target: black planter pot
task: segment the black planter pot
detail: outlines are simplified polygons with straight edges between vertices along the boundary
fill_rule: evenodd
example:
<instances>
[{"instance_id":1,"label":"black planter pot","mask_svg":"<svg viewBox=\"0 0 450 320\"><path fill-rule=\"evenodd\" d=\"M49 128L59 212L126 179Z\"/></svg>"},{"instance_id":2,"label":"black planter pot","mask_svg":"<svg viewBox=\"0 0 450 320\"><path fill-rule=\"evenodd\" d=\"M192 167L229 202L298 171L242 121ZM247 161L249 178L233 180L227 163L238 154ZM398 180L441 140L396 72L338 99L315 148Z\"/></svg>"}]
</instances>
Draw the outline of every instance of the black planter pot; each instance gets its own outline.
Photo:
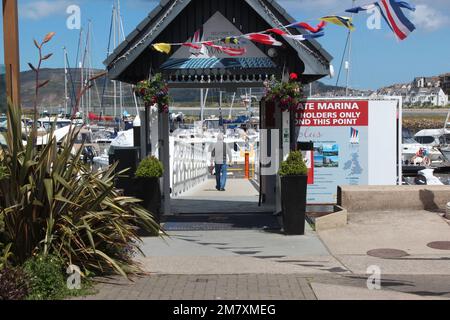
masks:
<instances>
[{"instance_id":1,"label":"black planter pot","mask_svg":"<svg viewBox=\"0 0 450 320\"><path fill-rule=\"evenodd\" d=\"M138 177L134 179L135 186L134 184L134 196L139 199L143 200L142 206L153 214L154 217L157 222L160 222L161 198L161 192L160 187L159 178L146 178Z\"/></svg>"},{"instance_id":2,"label":"black planter pot","mask_svg":"<svg viewBox=\"0 0 450 320\"><path fill-rule=\"evenodd\" d=\"M287 176L281 177L281 192L283 225L285 233L289 235L303 235L305 228L306 201L307 181L307 175L299 175L297 176Z\"/></svg>"}]
</instances>

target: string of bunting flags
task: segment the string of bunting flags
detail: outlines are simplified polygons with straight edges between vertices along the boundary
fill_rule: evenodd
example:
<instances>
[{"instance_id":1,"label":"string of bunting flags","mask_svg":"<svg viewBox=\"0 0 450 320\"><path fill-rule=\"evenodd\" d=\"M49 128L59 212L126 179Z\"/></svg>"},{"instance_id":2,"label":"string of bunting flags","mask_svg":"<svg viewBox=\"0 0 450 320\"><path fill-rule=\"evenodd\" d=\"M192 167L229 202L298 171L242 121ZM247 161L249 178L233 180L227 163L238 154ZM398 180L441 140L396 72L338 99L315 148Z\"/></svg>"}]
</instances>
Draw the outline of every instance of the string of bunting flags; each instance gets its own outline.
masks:
<instances>
[{"instance_id":1,"label":"string of bunting flags","mask_svg":"<svg viewBox=\"0 0 450 320\"><path fill-rule=\"evenodd\" d=\"M199 50L205 47L209 47L224 53L230 56L240 56L246 53L246 48L234 48L229 45L240 45L240 39L247 39L256 43L272 46L282 46L283 43L275 39L273 35L276 35L295 40L300 41L315 39L325 35L324 29L328 23L347 28L351 31L355 30L352 17L336 15L330 15L319 18L320 23L315 26L313 26L305 22L297 22L278 28L273 28L258 32L212 40L200 41L199 32L196 32L191 42L177 43L156 43L152 45L153 49L166 54L170 54L173 46L184 46ZM402 9L413 11L417 10L413 5L405 1L395 0L379 0L379 1L345 10L348 13L357 14L361 12L378 8L382 16L390 28L400 40L404 40L415 28L414 24L407 18ZM306 33L299 35L293 35L287 29L292 28L305 30Z\"/></svg>"}]
</instances>

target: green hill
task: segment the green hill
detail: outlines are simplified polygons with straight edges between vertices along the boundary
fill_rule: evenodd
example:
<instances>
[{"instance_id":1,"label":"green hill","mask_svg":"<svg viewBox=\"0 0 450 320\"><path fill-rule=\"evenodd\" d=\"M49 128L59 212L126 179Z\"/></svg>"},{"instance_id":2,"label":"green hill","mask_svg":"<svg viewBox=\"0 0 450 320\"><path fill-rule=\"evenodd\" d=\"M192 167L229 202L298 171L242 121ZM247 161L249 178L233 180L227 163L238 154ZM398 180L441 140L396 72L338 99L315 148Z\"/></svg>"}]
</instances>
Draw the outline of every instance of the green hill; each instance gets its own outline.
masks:
<instances>
[{"instance_id":1,"label":"green hill","mask_svg":"<svg viewBox=\"0 0 450 320\"><path fill-rule=\"evenodd\" d=\"M57 112L64 109L65 98L64 73L64 69L60 68L54 69L41 69L40 76L40 81L50 80L49 84L40 90L38 102L38 106L40 110L48 110L51 112ZM107 79L105 90L103 89L105 84L105 79L99 79L91 90L91 101L92 111L98 113L102 111L108 114L113 114L114 98L113 83ZM21 72L21 100L23 109L31 109L34 104L35 80L35 73L32 71ZM191 107L199 104L200 95L198 89L177 89L170 92L176 104L187 102ZM315 82L312 86L312 90L313 96L333 96L337 93L345 92L345 88L326 85L320 82ZM70 69L68 73L69 85L69 99L73 94L70 92L78 92L81 77L79 69ZM122 84L123 88L123 96L125 109L129 112L133 111L135 106L134 99L132 95L132 87L128 84ZM5 97L4 82L4 67L0 66L0 107L3 100L3 108L4 106ZM208 99L208 104L216 104L218 100L218 90L211 90ZM226 103L229 98L229 94L225 94L223 102ZM305 86L305 94L309 94L309 86ZM103 71L101 70L93 70L93 75ZM72 102L69 100L68 105L70 110ZM103 97L103 111L100 105ZM116 102L118 105L118 97ZM237 94L244 94L240 92Z\"/></svg>"}]
</instances>

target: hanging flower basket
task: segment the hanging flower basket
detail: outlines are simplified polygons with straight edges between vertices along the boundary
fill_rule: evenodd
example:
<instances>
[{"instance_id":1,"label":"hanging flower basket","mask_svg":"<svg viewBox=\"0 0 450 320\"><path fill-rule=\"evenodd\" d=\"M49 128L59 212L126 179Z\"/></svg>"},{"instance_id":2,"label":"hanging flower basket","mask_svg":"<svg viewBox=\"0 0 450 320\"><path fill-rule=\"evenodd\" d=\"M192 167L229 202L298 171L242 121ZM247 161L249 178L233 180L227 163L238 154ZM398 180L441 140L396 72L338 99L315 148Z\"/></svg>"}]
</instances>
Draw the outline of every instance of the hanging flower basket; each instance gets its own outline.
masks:
<instances>
[{"instance_id":1,"label":"hanging flower basket","mask_svg":"<svg viewBox=\"0 0 450 320\"><path fill-rule=\"evenodd\" d=\"M266 101L272 102L279 105L283 111L294 110L302 100L304 98L301 86L297 81L299 76L295 73L290 73L290 80L287 82L278 81L274 79L274 78L266 82L266 95L265 97Z\"/></svg>"},{"instance_id":2,"label":"hanging flower basket","mask_svg":"<svg viewBox=\"0 0 450 320\"><path fill-rule=\"evenodd\" d=\"M137 96L143 99L146 108L149 108L157 104L159 113L168 113L170 101L169 90L167 83L163 79L162 74L158 73L150 80L145 80L138 83L135 90Z\"/></svg>"}]
</instances>

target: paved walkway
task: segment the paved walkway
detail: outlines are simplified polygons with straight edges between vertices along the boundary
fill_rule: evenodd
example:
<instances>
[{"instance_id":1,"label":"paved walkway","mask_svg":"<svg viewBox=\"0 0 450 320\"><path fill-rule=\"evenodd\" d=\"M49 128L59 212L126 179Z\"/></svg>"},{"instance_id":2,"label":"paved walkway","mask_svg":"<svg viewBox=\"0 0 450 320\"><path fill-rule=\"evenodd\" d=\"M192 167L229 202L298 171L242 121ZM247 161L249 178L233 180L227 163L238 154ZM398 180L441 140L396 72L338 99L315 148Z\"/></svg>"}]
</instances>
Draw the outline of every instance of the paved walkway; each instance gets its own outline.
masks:
<instances>
[{"instance_id":1,"label":"paved walkway","mask_svg":"<svg viewBox=\"0 0 450 320\"><path fill-rule=\"evenodd\" d=\"M133 283L123 280L123 278L105 279L97 287L100 294L83 299L129 300L315 300L316 298L308 282L307 278L293 275L282 275L252 274L250 275L158 275L135 278Z\"/></svg>"},{"instance_id":2,"label":"paved walkway","mask_svg":"<svg viewBox=\"0 0 450 320\"><path fill-rule=\"evenodd\" d=\"M156 274L301 274L338 272L347 272L328 252L316 234L309 227L304 236L289 236L260 230L218 231L193 231L171 232L168 239L145 238L142 249L146 257L139 259L144 270Z\"/></svg>"},{"instance_id":3,"label":"paved walkway","mask_svg":"<svg viewBox=\"0 0 450 320\"><path fill-rule=\"evenodd\" d=\"M393 275L383 278L381 290L367 290L367 275L347 274L343 275L263 274L215 275L192 274L188 275L166 274L168 275L149 275L133 278L131 282L121 277L115 277L108 279L100 279L96 287L98 291L97 295L76 299L87 300L227 300L387 300L449 299L450 299L450 291L448 285L450 281L450 275L434 276Z\"/></svg>"},{"instance_id":4,"label":"paved walkway","mask_svg":"<svg viewBox=\"0 0 450 320\"><path fill-rule=\"evenodd\" d=\"M186 214L193 213L197 214L206 213L210 214L217 213L243 213L268 212L273 212L272 208L258 207L259 193L255 186L249 180L241 179L228 179L225 192L215 190L215 179L207 179L204 183L200 184L186 192L181 196L171 199L171 213L176 214Z\"/></svg>"},{"instance_id":5,"label":"paved walkway","mask_svg":"<svg viewBox=\"0 0 450 320\"><path fill-rule=\"evenodd\" d=\"M393 300L443 298L450 299L450 250L431 249L430 243L438 241L450 241L450 224L434 212L418 211L414 212L372 212L351 214L347 227L315 233L308 225L305 236L288 236L262 229L195 231L170 231L167 238L144 238L142 249L146 257L137 258L146 274L130 282L118 277L103 280L97 287L99 294L85 299L124 299L231 300L261 299L265 300L340 299L384 299ZM205 204L211 208L218 208L231 199L242 200L243 196L232 192L249 186L246 182L236 180L235 188L230 188L230 194L206 191L211 181L186 196L186 200L192 200L202 194L213 192L217 198L216 203ZM367 269L371 266L378 266L381 271L381 290L372 291L367 288ZM401 255L389 257L393 250ZM373 257L373 250L382 249Z\"/></svg>"},{"instance_id":6,"label":"paved walkway","mask_svg":"<svg viewBox=\"0 0 450 320\"><path fill-rule=\"evenodd\" d=\"M156 300L160 299L193 300L258 300L361 299L368 300L375 299L404 300L450 298L450 277L449 273L439 274L432 269L425 273L419 268L417 273L408 272L408 262L404 262L405 269L397 274L381 273L381 290L373 291L367 289L367 274L364 266L364 271L359 273L353 264L341 263L339 255L335 258L325 247L313 231L308 229L305 236L288 237L280 234L254 230L238 231L187 231L172 233L170 238L163 239L153 238L145 238L142 248L147 257L139 259L146 274L130 282L118 277L103 280L97 287L99 294L85 299L129 299ZM384 263L392 263L393 260L374 258L377 264L384 268ZM353 238L353 242L358 242L360 238ZM366 254L360 256L368 259ZM374 261L366 260L369 264Z\"/></svg>"},{"instance_id":7,"label":"paved walkway","mask_svg":"<svg viewBox=\"0 0 450 320\"><path fill-rule=\"evenodd\" d=\"M350 215L348 225L342 228L320 232L320 236L331 253L348 269L357 274L365 273L368 267L372 265L379 266L383 274L439 275L450 274L450 250L441 250L430 248L429 244L433 242L450 241L450 225L437 213L425 211L387 211L385 212L373 212L355 213ZM390 249L399 250L404 255L385 259L372 256L367 253L377 249ZM447 284L450 292L450 283Z\"/></svg>"}]
</instances>

